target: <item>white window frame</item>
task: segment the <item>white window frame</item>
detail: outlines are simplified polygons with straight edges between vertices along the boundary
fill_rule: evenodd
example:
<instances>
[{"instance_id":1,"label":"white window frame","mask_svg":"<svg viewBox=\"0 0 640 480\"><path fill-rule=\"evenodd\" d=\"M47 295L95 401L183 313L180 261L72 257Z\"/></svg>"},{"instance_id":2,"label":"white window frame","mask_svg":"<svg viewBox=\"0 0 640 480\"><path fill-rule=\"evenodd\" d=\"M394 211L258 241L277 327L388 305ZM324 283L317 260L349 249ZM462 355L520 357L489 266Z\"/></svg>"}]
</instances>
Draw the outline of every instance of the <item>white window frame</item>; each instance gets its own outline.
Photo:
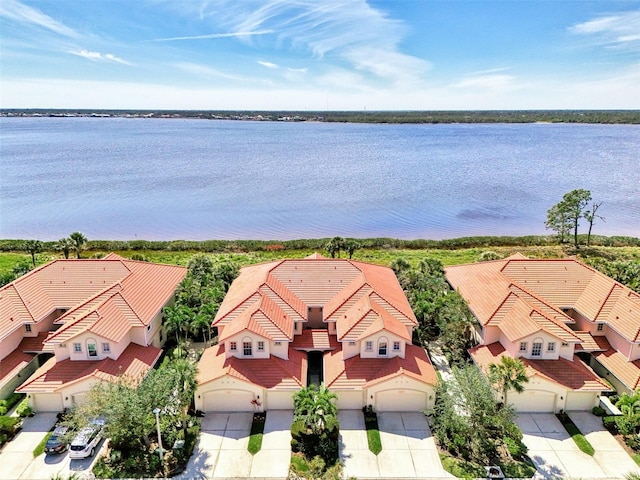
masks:
<instances>
[{"instance_id":1,"label":"white window frame","mask_svg":"<svg viewBox=\"0 0 640 480\"><path fill-rule=\"evenodd\" d=\"M275 341L274 344L276 346L281 346L282 342L280 341Z\"/></svg>"},{"instance_id":2,"label":"white window frame","mask_svg":"<svg viewBox=\"0 0 640 480\"><path fill-rule=\"evenodd\" d=\"M111 344L107 342L103 342L102 345L102 352L105 353L111 353L110 345Z\"/></svg>"},{"instance_id":3,"label":"white window frame","mask_svg":"<svg viewBox=\"0 0 640 480\"><path fill-rule=\"evenodd\" d=\"M386 339L381 339L378 343L378 356L385 356L385 358L388 354L388 343Z\"/></svg>"},{"instance_id":4,"label":"white window frame","mask_svg":"<svg viewBox=\"0 0 640 480\"><path fill-rule=\"evenodd\" d=\"M73 343L73 349L74 353L82 353L82 344L80 343Z\"/></svg>"},{"instance_id":5,"label":"white window frame","mask_svg":"<svg viewBox=\"0 0 640 480\"><path fill-rule=\"evenodd\" d=\"M264 341L258 341L257 344L257 351L262 352L264 352Z\"/></svg>"},{"instance_id":6,"label":"white window frame","mask_svg":"<svg viewBox=\"0 0 640 480\"><path fill-rule=\"evenodd\" d=\"M604 323L598 323L597 326L597 331L602 332L600 331L604 331Z\"/></svg>"},{"instance_id":7,"label":"white window frame","mask_svg":"<svg viewBox=\"0 0 640 480\"><path fill-rule=\"evenodd\" d=\"M95 343L87 343L87 356L90 358L97 358L98 356L97 344Z\"/></svg>"},{"instance_id":8,"label":"white window frame","mask_svg":"<svg viewBox=\"0 0 640 480\"><path fill-rule=\"evenodd\" d=\"M398 341L394 341L393 344L393 351L395 352L399 352L401 349L400 342Z\"/></svg>"},{"instance_id":9,"label":"white window frame","mask_svg":"<svg viewBox=\"0 0 640 480\"><path fill-rule=\"evenodd\" d=\"M556 350L556 342L548 342L547 347L547 352L555 352Z\"/></svg>"},{"instance_id":10,"label":"white window frame","mask_svg":"<svg viewBox=\"0 0 640 480\"><path fill-rule=\"evenodd\" d=\"M32 328L31 324L25 324L25 328L26 332L32 332Z\"/></svg>"},{"instance_id":11,"label":"white window frame","mask_svg":"<svg viewBox=\"0 0 640 480\"><path fill-rule=\"evenodd\" d=\"M250 341L243 341L243 356L252 356L253 352L252 347L252 342Z\"/></svg>"},{"instance_id":12,"label":"white window frame","mask_svg":"<svg viewBox=\"0 0 640 480\"><path fill-rule=\"evenodd\" d=\"M541 356L542 352L543 343L542 341L538 342L534 341L532 345L531 357L532 356L537 357Z\"/></svg>"},{"instance_id":13,"label":"white window frame","mask_svg":"<svg viewBox=\"0 0 640 480\"><path fill-rule=\"evenodd\" d=\"M373 351L373 342L371 341L366 341L365 344L365 351L369 352Z\"/></svg>"},{"instance_id":14,"label":"white window frame","mask_svg":"<svg viewBox=\"0 0 640 480\"><path fill-rule=\"evenodd\" d=\"M527 352L528 350L528 342L520 342L519 351L522 352Z\"/></svg>"},{"instance_id":15,"label":"white window frame","mask_svg":"<svg viewBox=\"0 0 640 480\"><path fill-rule=\"evenodd\" d=\"M230 351L237 351L237 342L235 341L231 341L229 345Z\"/></svg>"},{"instance_id":16,"label":"white window frame","mask_svg":"<svg viewBox=\"0 0 640 480\"><path fill-rule=\"evenodd\" d=\"M348 342L349 346L355 346L356 344L357 343L353 341L349 341L351 342Z\"/></svg>"}]
</instances>

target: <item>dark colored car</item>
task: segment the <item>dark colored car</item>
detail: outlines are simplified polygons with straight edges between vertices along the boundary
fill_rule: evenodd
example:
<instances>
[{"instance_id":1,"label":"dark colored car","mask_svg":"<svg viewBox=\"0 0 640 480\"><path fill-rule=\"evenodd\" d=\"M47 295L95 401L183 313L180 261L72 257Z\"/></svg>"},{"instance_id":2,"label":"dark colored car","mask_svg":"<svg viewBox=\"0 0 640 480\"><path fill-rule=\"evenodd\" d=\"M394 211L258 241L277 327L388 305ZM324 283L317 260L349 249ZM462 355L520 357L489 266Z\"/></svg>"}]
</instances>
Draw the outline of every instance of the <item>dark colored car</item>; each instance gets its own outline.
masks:
<instances>
[{"instance_id":1,"label":"dark colored car","mask_svg":"<svg viewBox=\"0 0 640 480\"><path fill-rule=\"evenodd\" d=\"M68 445L68 441L65 439L65 435L68 431L68 427L64 426L56 426L45 446L45 453L61 453L67 450Z\"/></svg>"}]
</instances>

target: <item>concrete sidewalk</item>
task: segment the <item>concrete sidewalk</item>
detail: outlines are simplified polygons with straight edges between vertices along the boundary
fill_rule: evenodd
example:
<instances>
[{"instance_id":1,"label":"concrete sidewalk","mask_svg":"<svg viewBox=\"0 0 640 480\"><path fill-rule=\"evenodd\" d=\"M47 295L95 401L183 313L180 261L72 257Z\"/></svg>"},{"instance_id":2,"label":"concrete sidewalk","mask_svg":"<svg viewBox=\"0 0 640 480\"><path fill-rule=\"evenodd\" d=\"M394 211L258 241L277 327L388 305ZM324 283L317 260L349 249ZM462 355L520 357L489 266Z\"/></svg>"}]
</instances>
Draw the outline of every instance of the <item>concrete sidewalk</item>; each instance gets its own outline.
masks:
<instances>
[{"instance_id":1,"label":"concrete sidewalk","mask_svg":"<svg viewBox=\"0 0 640 480\"><path fill-rule=\"evenodd\" d=\"M287 478L291 456L291 425L293 421L293 410L270 410L267 413L261 450L253 456L250 476L253 478Z\"/></svg>"}]
</instances>

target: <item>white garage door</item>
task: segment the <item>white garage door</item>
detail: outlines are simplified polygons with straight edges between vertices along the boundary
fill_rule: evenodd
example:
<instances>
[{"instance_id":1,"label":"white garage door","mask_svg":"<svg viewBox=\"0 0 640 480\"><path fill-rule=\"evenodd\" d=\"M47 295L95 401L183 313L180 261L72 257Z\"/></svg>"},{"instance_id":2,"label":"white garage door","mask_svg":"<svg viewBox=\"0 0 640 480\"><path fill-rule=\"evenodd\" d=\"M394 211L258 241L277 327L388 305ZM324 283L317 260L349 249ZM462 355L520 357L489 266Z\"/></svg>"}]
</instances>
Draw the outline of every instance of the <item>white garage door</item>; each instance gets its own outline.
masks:
<instances>
[{"instance_id":1,"label":"white garage door","mask_svg":"<svg viewBox=\"0 0 640 480\"><path fill-rule=\"evenodd\" d=\"M554 393L539 391L526 391L520 394L513 392L509 392L507 398L508 403L512 405L519 412L554 412L556 396Z\"/></svg>"},{"instance_id":2,"label":"white garage door","mask_svg":"<svg viewBox=\"0 0 640 480\"><path fill-rule=\"evenodd\" d=\"M255 407L251 402L254 397L252 392L240 390L220 390L211 392L204 393L204 412L237 412L254 411Z\"/></svg>"},{"instance_id":3,"label":"white garage door","mask_svg":"<svg viewBox=\"0 0 640 480\"><path fill-rule=\"evenodd\" d=\"M376 411L424 411L427 407L427 394L424 392L413 390L391 390L377 393L376 398Z\"/></svg>"},{"instance_id":4,"label":"white garage door","mask_svg":"<svg viewBox=\"0 0 640 480\"><path fill-rule=\"evenodd\" d=\"M335 391L338 397L337 405L339 410L342 409L360 409L364 406L363 399L363 391Z\"/></svg>"},{"instance_id":5,"label":"white garage door","mask_svg":"<svg viewBox=\"0 0 640 480\"><path fill-rule=\"evenodd\" d=\"M596 394L592 392L586 393L568 392L565 410L591 410L596 403Z\"/></svg>"},{"instance_id":6,"label":"white garage door","mask_svg":"<svg viewBox=\"0 0 640 480\"><path fill-rule=\"evenodd\" d=\"M34 394L35 403L35 410L38 412L59 412L63 410L63 406L62 397L60 394L55 394Z\"/></svg>"},{"instance_id":7,"label":"white garage door","mask_svg":"<svg viewBox=\"0 0 640 480\"><path fill-rule=\"evenodd\" d=\"M267 396L268 401L267 402L266 409L271 410L291 410L293 407L293 392L289 391L268 391Z\"/></svg>"}]
</instances>

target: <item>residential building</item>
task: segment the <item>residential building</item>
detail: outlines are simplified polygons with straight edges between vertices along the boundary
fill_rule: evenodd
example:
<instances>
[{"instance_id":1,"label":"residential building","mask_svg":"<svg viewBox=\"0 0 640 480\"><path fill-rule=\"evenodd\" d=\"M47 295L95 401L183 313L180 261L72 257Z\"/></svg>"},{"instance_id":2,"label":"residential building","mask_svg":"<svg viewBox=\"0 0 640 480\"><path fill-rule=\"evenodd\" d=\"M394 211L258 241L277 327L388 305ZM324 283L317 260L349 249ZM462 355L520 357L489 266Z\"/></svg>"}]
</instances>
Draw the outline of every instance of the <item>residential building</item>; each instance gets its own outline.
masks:
<instances>
[{"instance_id":1,"label":"residential building","mask_svg":"<svg viewBox=\"0 0 640 480\"><path fill-rule=\"evenodd\" d=\"M329 259L316 254L304 259L289 259L244 267L230 288L213 322L219 333L219 344L206 350L199 363L199 385L195 394L196 409L207 411L252 411L256 409L292 409L292 394L306 385L323 383L338 396L338 408L361 408L369 404L378 410L424 410L433 405L436 376L425 349L411 344L413 330L417 321L393 271L389 268L345 259Z\"/></svg>"},{"instance_id":2,"label":"residential building","mask_svg":"<svg viewBox=\"0 0 640 480\"><path fill-rule=\"evenodd\" d=\"M114 380L120 373L140 380L157 361L166 338L166 331L162 322L162 309L172 301L177 286L186 274L187 268L128 260L111 253L102 259L56 260L38 268L0 289L0 383L7 391L14 390L28 394L31 407L36 411L59 411L83 400L86 393L96 381Z\"/></svg>"},{"instance_id":3,"label":"residential building","mask_svg":"<svg viewBox=\"0 0 640 480\"><path fill-rule=\"evenodd\" d=\"M477 335L480 345L470 350L471 357L482 368L499 361L500 356L506 355L521 359L525 365L529 379L522 394L510 393L507 400L521 411L587 410L595 406L601 393L611 390L610 384L620 391L629 391L637 388L640 375L640 295L594 269L573 259L530 259L518 254L507 259L445 268L447 280L464 298L478 321ZM606 383L595 371L607 379Z\"/></svg>"}]
</instances>

